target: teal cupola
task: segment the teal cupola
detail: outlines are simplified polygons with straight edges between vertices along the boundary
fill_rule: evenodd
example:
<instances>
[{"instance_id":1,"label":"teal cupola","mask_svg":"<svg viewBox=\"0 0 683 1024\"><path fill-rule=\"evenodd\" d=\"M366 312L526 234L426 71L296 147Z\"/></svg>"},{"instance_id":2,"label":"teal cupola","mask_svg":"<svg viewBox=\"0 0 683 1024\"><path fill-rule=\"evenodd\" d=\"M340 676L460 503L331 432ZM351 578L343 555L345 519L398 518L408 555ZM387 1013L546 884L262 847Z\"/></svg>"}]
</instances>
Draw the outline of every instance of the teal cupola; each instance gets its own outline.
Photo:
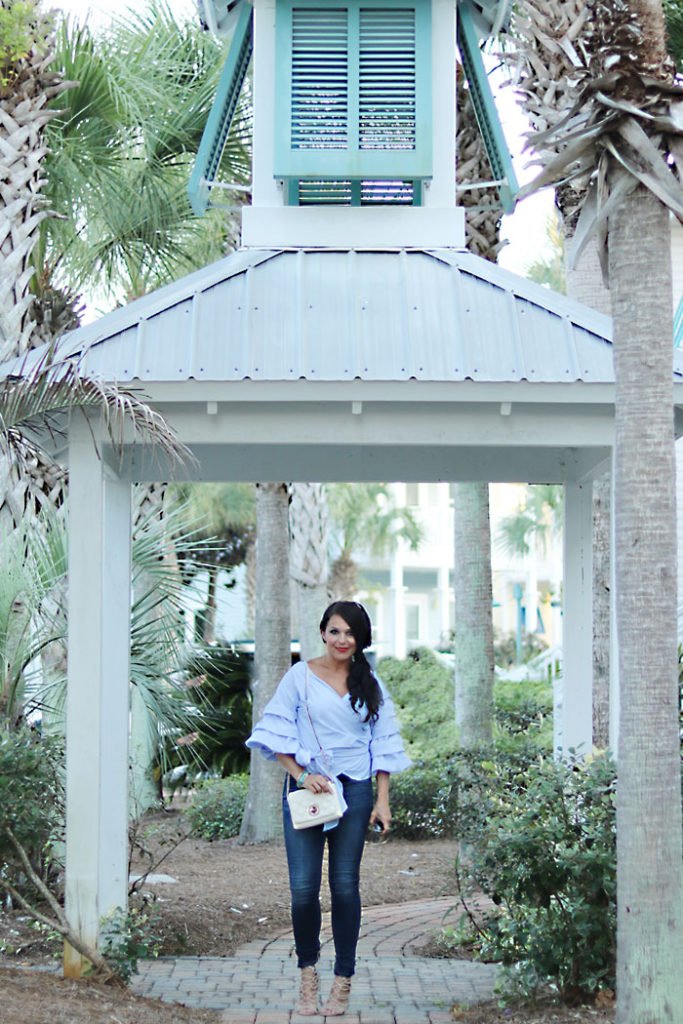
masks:
<instances>
[{"instance_id":1,"label":"teal cupola","mask_svg":"<svg viewBox=\"0 0 683 1024\"><path fill-rule=\"evenodd\" d=\"M500 26L509 14L509 0L339 0L199 0L205 25L231 41L218 93L203 138L189 190L196 211L207 207L233 111L251 60L253 68L253 161L252 204L241 214L243 246L456 247L464 245L464 211L456 207L455 160L457 50L463 50L455 13L466 5L467 35L477 52L469 65L477 69L478 41ZM496 119L492 101L481 116Z\"/></svg>"},{"instance_id":2,"label":"teal cupola","mask_svg":"<svg viewBox=\"0 0 683 1024\"><path fill-rule=\"evenodd\" d=\"M362 205L366 203L422 203L422 184L432 176L431 0L347 0L342 4L309 0L278 0L276 7L276 57L275 176L286 181L286 203L297 204L323 202Z\"/></svg>"}]
</instances>

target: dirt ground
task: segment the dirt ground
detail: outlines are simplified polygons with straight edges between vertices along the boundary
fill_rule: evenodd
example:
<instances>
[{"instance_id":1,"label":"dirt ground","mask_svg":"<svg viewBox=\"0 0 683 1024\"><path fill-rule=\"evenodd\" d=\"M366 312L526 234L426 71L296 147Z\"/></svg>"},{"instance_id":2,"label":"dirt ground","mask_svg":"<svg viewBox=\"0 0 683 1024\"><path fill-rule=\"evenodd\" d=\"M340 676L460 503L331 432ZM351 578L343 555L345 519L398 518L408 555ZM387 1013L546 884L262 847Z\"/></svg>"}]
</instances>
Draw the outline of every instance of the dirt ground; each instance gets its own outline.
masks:
<instances>
[{"instance_id":1,"label":"dirt ground","mask_svg":"<svg viewBox=\"0 0 683 1024\"><path fill-rule=\"evenodd\" d=\"M290 923L285 853L281 843L239 846L235 840L208 842L186 839L175 847L176 838L185 831L182 810L175 809L149 818L139 838L138 854L131 868L134 875L147 869L152 854L155 874L175 881L147 880L131 903L145 908L159 939L158 954L230 956L242 942L279 932ZM22 913L0 910L0 995L2 1024L159 1024L216 1024L218 1014L134 997L127 989L93 982L68 982L46 969L59 963L60 941L36 930ZM451 867L458 847L451 841L412 842L394 839L382 841L370 838L362 864L362 891L364 906L401 902L453 893ZM591 1024L614 1021L613 1005L608 1001L599 1007L561 1008L545 1003L534 1008L502 1009L493 1004L472 1008L453 1007L453 1020L471 1024Z\"/></svg>"}]
</instances>

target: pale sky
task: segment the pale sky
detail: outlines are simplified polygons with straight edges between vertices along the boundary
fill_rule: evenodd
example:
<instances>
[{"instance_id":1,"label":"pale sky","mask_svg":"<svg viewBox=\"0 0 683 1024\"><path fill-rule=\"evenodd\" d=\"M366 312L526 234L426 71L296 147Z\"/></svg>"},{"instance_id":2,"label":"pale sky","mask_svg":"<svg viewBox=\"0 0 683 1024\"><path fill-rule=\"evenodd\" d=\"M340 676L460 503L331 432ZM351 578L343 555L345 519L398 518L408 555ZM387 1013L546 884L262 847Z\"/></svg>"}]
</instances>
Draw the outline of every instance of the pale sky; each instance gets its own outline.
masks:
<instances>
[{"instance_id":1,"label":"pale sky","mask_svg":"<svg viewBox=\"0 0 683 1024\"><path fill-rule=\"evenodd\" d=\"M522 275L547 246L546 223L553 210L553 190L546 190L526 199L516 207L514 214L505 216L503 220L503 235L509 242L499 255L499 264ZM512 91L509 87L499 94L498 107L508 143L512 149L515 171L520 183L528 181L534 172L523 167L528 158L520 155L522 142L520 136L525 128L524 116L517 108ZM131 0L53 0L45 5L56 7L83 20L87 17L91 24L105 25L113 13L123 13L127 8L139 9L140 5ZM169 7L177 14L193 17L197 9L196 0L167 0Z\"/></svg>"}]
</instances>

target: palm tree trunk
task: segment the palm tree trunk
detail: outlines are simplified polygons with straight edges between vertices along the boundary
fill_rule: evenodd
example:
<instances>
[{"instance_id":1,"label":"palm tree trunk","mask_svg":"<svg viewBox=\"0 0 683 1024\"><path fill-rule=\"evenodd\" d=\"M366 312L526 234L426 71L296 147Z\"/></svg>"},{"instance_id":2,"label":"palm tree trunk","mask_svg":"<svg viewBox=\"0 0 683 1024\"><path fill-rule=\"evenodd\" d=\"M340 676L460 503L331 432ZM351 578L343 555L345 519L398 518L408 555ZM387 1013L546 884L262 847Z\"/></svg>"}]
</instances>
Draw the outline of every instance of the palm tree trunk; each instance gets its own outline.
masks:
<instances>
[{"instance_id":1,"label":"palm tree trunk","mask_svg":"<svg viewBox=\"0 0 683 1024\"><path fill-rule=\"evenodd\" d=\"M673 423L672 309L669 212L640 185L618 208L609 223L610 280L613 299L616 394L615 486L616 584L620 686L620 710L617 818L618 874L618 1024L644 1024L679 1021L683 1002L682 941L683 933L680 747L678 724L676 585L675 469Z\"/></svg>"},{"instance_id":2,"label":"palm tree trunk","mask_svg":"<svg viewBox=\"0 0 683 1024\"><path fill-rule=\"evenodd\" d=\"M257 541L256 560L257 594L255 614L255 658L253 692L253 722L258 721L266 704L273 694L280 680L291 664L290 643L289 532L289 491L284 483L257 484ZM250 783L240 835L240 843L254 843L276 839L281 833L280 795L282 783L282 770L277 762L266 761L260 753L252 750Z\"/></svg>"},{"instance_id":3,"label":"palm tree trunk","mask_svg":"<svg viewBox=\"0 0 683 1024\"><path fill-rule=\"evenodd\" d=\"M464 483L453 485L455 524L455 572L454 576L456 668L455 675L455 710L461 745L468 746L491 739L494 677L492 597L491 544L489 516L489 487L487 483ZM462 202L466 209L466 236L468 249L495 263L502 244L500 236L501 210L497 190L475 188L464 191ZM459 184L470 184L490 180L492 174L470 96L461 78L458 85L457 179Z\"/></svg>"},{"instance_id":4,"label":"palm tree trunk","mask_svg":"<svg viewBox=\"0 0 683 1024\"><path fill-rule=\"evenodd\" d=\"M332 563L329 586L331 598L335 600L355 600L358 592L358 565L348 551L343 551L339 557Z\"/></svg>"},{"instance_id":5,"label":"palm tree trunk","mask_svg":"<svg viewBox=\"0 0 683 1024\"><path fill-rule=\"evenodd\" d=\"M593 596L592 600L593 622L592 738L593 746L604 750L610 745L610 665L611 617L611 474L607 472L593 482ZM604 283L596 243L586 245L576 267L567 269L567 294L585 304L611 316L611 296ZM569 190L558 189L558 205L562 213L565 227L565 252L570 248L575 219L562 210L562 200ZM577 188L570 192L573 204L577 203Z\"/></svg>"},{"instance_id":6,"label":"palm tree trunk","mask_svg":"<svg viewBox=\"0 0 683 1024\"><path fill-rule=\"evenodd\" d=\"M492 737L493 682L494 673L492 609L491 543L487 483L466 483L453 485L455 532L455 569L456 591L455 622L455 657L456 673L455 702L456 722L459 727L461 747L469 747L490 741Z\"/></svg>"},{"instance_id":7,"label":"palm tree trunk","mask_svg":"<svg viewBox=\"0 0 683 1024\"><path fill-rule=\"evenodd\" d=\"M290 526L291 540L290 549L291 571L295 592L297 630L300 646L301 659L308 660L318 655L321 647L319 625L320 619L327 602L328 512L325 485L318 483L294 483L292 487L292 498L290 508Z\"/></svg>"},{"instance_id":8,"label":"palm tree trunk","mask_svg":"<svg viewBox=\"0 0 683 1024\"><path fill-rule=\"evenodd\" d=\"M607 472L593 482L593 542L592 546L593 560L593 681L592 704L592 743L597 749L604 750L610 746L610 662L612 585L611 580L611 474Z\"/></svg>"},{"instance_id":9,"label":"palm tree trunk","mask_svg":"<svg viewBox=\"0 0 683 1024\"><path fill-rule=\"evenodd\" d=\"M218 566L209 566L207 571L208 575L207 599L203 614L201 636L202 642L206 644L212 644L215 640L215 634L217 603L216 597L217 579L219 568Z\"/></svg>"}]
</instances>

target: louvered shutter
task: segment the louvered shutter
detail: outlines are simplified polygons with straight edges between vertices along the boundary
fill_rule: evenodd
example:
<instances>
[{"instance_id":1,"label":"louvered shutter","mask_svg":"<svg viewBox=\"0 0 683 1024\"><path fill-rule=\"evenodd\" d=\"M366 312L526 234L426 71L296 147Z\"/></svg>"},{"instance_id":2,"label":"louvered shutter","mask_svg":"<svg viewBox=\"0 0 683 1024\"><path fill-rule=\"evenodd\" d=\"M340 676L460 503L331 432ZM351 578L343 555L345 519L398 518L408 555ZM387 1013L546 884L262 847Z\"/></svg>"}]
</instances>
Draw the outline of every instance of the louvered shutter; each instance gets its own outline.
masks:
<instances>
[{"instance_id":1,"label":"louvered shutter","mask_svg":"<svg viewBox=\"0 0 683 1024\"><path fill-rule=\"evenodd\" d=\"M416 73L415 10L410 8L387 11L375 8L360 8L359 15L359 111L358 142L360 150L416 150Z\"/></svg>"},{"instance_id":2,"label":"louvered shutter","mask_svg":"<svg viewBox=\"0 0 683 1024\"><path fill-rule=\"evenodd\" d=\"M302 180L424 179L431 175L431 130L430 17L429 0L352 0L322 8L319 0L277 0L276 140L275 177Z\"/></svg>"},{"instance_id":3,"label":"louvered shutter","mask_svg":"<svg viewBox=\"0 0 683 1024\"><path fill-rule=\"evenodd\" d=\"M345 150L348 145L349 74L348 67L348 10L322 10L311 8L294 8L292 12L291 83L291 104L289 117L291 149L308 150L326 149Z\"/></svg>"}]
</instances>

